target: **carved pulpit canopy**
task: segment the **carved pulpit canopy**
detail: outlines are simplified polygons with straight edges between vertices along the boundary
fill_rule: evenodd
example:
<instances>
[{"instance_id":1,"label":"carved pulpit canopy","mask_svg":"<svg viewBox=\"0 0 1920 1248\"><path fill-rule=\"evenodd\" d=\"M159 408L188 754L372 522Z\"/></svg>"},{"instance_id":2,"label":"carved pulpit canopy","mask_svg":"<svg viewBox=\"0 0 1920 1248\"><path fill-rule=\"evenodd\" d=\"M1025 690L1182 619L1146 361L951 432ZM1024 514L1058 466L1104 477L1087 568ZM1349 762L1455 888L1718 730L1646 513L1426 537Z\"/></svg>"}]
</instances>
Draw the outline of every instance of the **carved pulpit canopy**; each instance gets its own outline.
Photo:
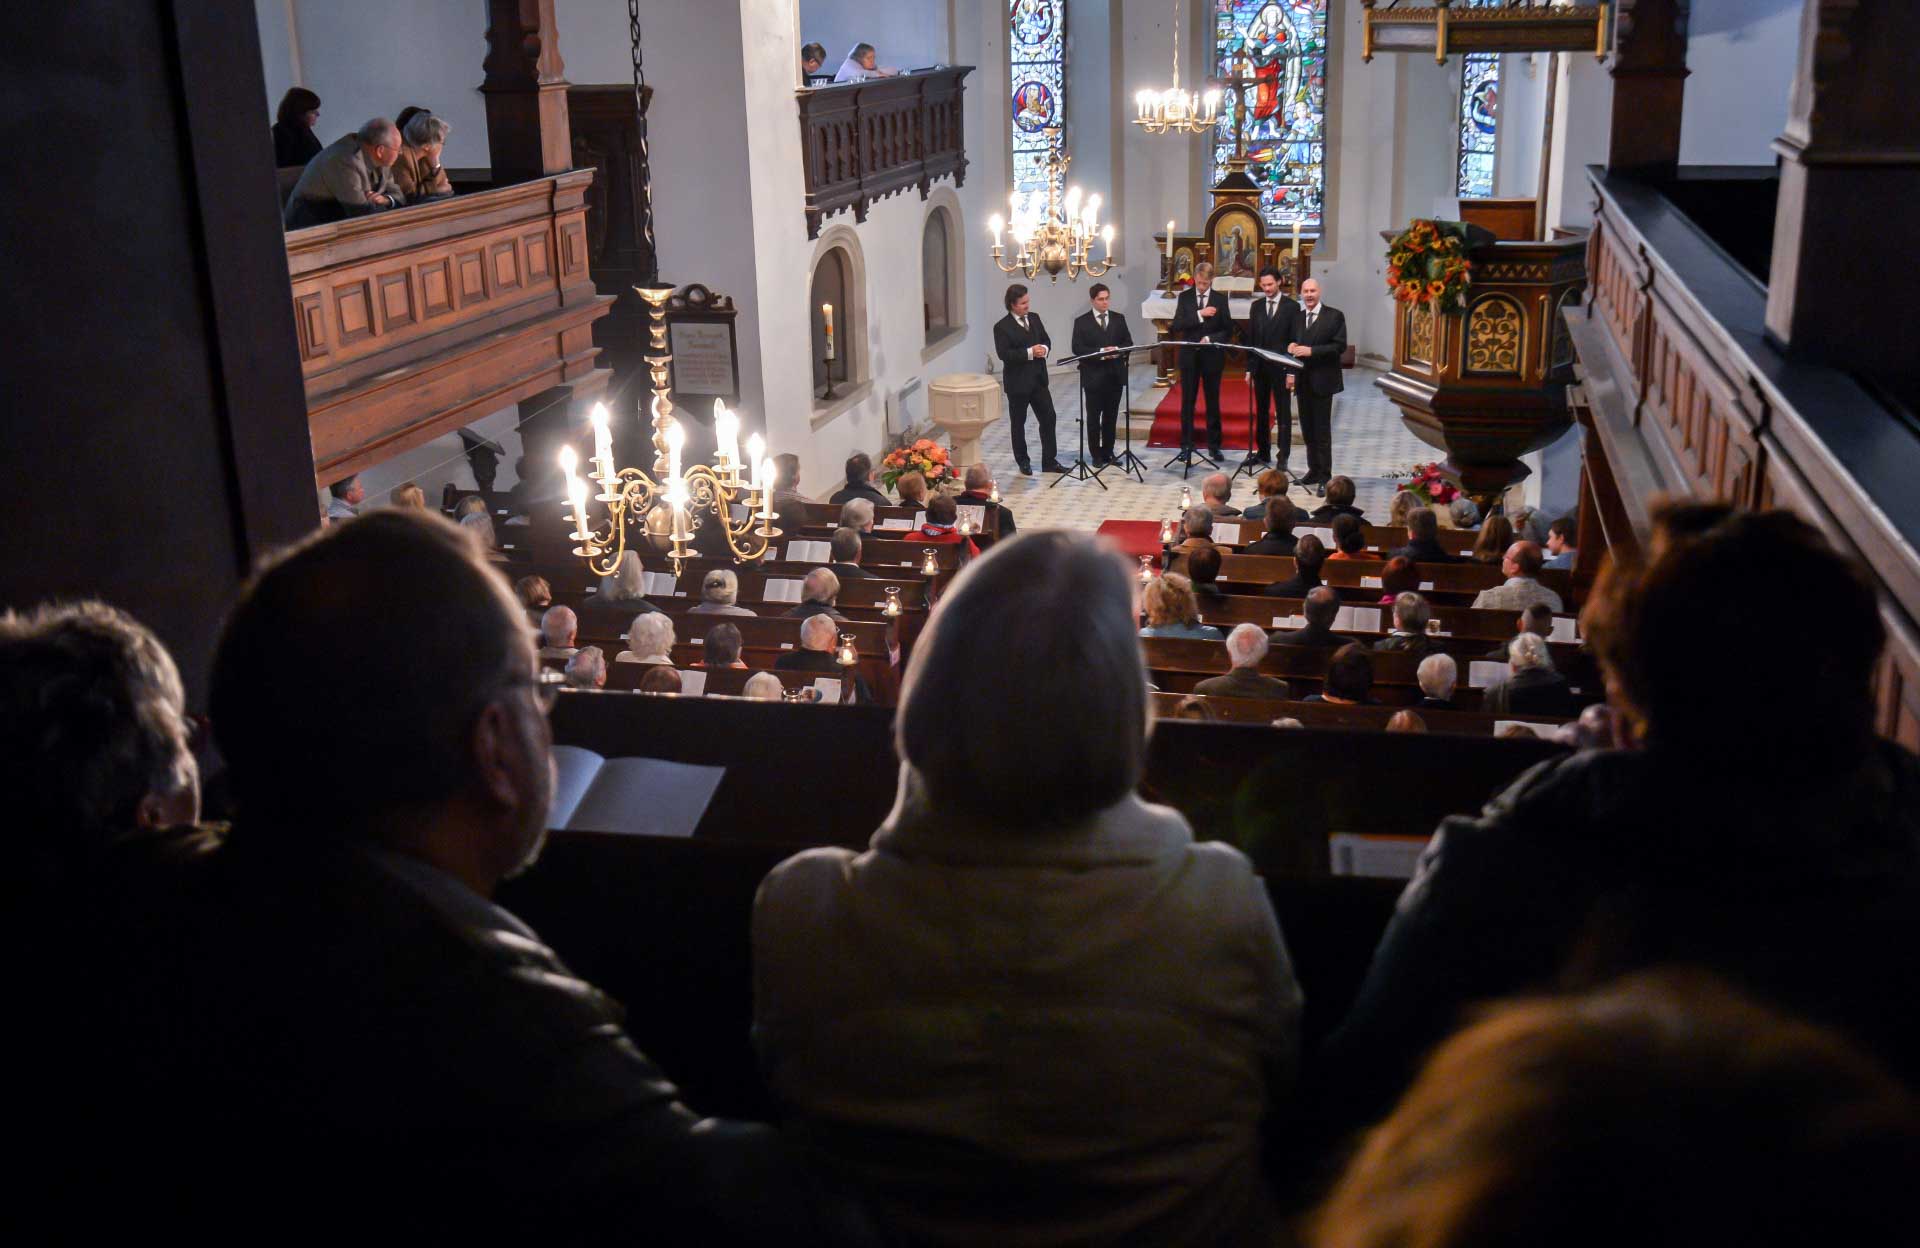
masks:
<instances>
[{"instance_id":1,"label":"carved pulpit canopy","mask_svg":"<svg viewBox=\"0 0 1920 1248\"><path fill-rule=\"evenodd\" d=\"M1406 53L1430 52L1443 64L1450 56L1470 53L1569 52L1590 51L1599 59L1608 52L1613 4L1606 1L1590 4L1551 3L1547 0L1363 0L1363 59L1370 61L1375 52Z\"/></svg>"}]
</instances>

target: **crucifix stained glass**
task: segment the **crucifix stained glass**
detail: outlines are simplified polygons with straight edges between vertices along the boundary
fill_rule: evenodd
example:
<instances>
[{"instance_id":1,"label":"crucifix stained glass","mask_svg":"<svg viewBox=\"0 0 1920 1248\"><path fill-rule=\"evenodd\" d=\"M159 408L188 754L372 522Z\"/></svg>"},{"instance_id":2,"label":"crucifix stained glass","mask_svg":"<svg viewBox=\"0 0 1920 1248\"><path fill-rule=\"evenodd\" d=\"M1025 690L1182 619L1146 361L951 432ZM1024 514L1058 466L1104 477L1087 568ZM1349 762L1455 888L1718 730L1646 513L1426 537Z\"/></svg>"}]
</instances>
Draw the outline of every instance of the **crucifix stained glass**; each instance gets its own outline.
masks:
<instances>
[{"instance_id":1,"label":"crucifix stained glass","mask_svg":"<svg viewBox=\"0 0 1920 1248\"><path fill-rule=\"evenodd\" d=\"M1048 152L1047 127L1064 127L1064 85L1066 22L1065 0L1008 0L1010 57L1012 189L1022 192L1045 192L1047 181L1045 169Z\"/></svg>"},{"instance_id":2,"label":"crucifix stained glass","mask_svg":"<svg viewBox=\"0 0 1920 1248\"><path fill-rule=\"evenodd\" d=\"M1261 186L1260 209L1268 227L1322 228L1324 224L1327 40L1327 0L1214 0L1214 66L1216 78L1249 77L1258 84L1246 93L1247 172ZM1213 179L1234 153L1241 102L1240 93L1224 95L1212 153Z\"/></svg>"}]
</instances>

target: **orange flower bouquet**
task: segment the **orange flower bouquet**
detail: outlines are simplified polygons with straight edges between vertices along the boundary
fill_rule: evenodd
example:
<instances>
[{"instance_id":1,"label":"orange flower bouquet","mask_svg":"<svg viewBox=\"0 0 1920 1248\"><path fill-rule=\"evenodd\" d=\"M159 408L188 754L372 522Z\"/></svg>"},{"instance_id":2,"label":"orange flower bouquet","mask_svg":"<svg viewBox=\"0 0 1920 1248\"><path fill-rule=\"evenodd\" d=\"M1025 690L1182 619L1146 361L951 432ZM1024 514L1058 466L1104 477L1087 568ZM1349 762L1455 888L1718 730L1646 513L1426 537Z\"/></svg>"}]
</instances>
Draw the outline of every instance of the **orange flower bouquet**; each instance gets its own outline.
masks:
<instances>
[{"instance_id":1,"label":"orange flower bouquet","mask_svg":"<svg viewBox=\"0 0 1920 1248\"><path fill-rule=\"evenodd\" d=\"M936 488L956 480L957 475L951 463L949 449L925 438L889 451L882 461L881 479L888 490L893 491L900 477L915 472L922 474L930 487Z\"/></svg>"},{"instance_id":2,"label":"orange flower bouquet","mask_svg":"<svg viewBox=\"0 0 1920 1248\"><path fill-rule=\"evenodd\" d=\"M1473 267L1467 255L1467 232L1464 224L1417 218L1391 242L1387 257L1387 285L1397 302L1434 305L1436 311L1455 312L1464 310Z\"/></svg>"}]
</instances>

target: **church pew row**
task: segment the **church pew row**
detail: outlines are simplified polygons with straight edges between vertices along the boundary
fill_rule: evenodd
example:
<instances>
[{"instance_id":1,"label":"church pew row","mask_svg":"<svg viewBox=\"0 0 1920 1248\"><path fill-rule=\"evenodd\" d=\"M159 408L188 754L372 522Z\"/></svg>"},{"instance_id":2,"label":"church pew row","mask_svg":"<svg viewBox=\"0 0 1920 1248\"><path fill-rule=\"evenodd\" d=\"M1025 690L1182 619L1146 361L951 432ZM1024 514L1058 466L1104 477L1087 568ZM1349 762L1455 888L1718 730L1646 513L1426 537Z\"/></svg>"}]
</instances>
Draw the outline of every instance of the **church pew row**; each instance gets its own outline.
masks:
<instances>
[{"instance_id":1,"label":"church pew row","mask_svg":"<svg viewBox=\"0 0 1920 1248\"><path fill-rule=\"evenodd\" d=\"M918 527L923 508L899 505L875 506L875 530L863 536L863 540L887 537L890 532L898 534L902 520L909 527ZM842 505L809 501L805 504L806 528L800 536L812 540L825 540L839 525ZM983 510L983 528L980 535L990 540L998 538L998 510Z\"/></svg>"},{"instance_id":2,"label":"church pew row","mask_svg":"<svg viewBox=\"0 0 1920 1248\"><path fill-rule=\"evenodd\" d=\"M702 660L705 632L723 622L739 627L742 637L742 657L751 670L771 670L782 654L799 649L802 620L783 617L737 617L683 613L675 616L676 643L669 653L678 667L689 667ZM898 687L898 670L893 660L892 624L867 621L845 621L836 627L854 638L858 671L883 705L893 703ZM626 648L629 618L624 620L601 613L582 617L578 637L579 645L597 645L607 654L611 686L615 669L640 666L615 663L616 655ZM738 692L717 688L715 692Z\"/></svg>"},{"instance_id":3,"label":"church pew row","mask_svg":"<svg viewBox=\"0 0 1920 1248\"><path fill-rule=\"evenodd\" d=\"M771 666L761 667L710 669L696 666L694 661L675 655L675 668L683 677L683 687L688 687L695 678L703 683L702 695L744 696L744 685L758 671L766 671L777 678L785 689L806 689L814 686L818 680L836 678L819 672L773 670ZM638 693L640 680L654 664L614 663L609 666L606 690L613 693L627 692ZM645 697L674 695L640 694Z\"/></svg>"},{"instance_id":4,"label":"church pew row","mask_svg":"<svg viewBox=\"0 0 1920 1248\"><path fill-rule=\"evenodd\" d=\"M1484 652L1497 643L1506 643L1515 635L1519 612L1505 609L1485 610L1430 603L1432 619L1439 621L1442 633L1434 636L1441 641L1466 641L1477 643ZM1270 597L1257 593L1233 593L1199 600L1202 621L1226 629L1247 621L1271 630L1281 627L1273 622L1276 617L1283 619L1304 614L1304 599ZM1380 629L1366 631L1383 635L1392 625L1390 606L1380 601L1377 589L1368 600L1341 603L1357 609L1378 608ZM1549 646L1557 664L1563 657L1580 652L1580 641L1554 640ZM1563 635L1577 637L1577 621L1572 616L1556 616L1556 621L1563 621ZM1359 630L1341 629L1361 635Z\"/></svg>"},{"instance_id":5,"label":"church pew row","mask_svg":"<svg viewBox=\"0 0 1920 1248\"><path fill-rule=\"evenodd\" d=\"M932 547L939 571L930 577L922 571L926 545L882 539L864 546L860 566L871 574L869 578L848 578L848 582L867 579L886 584L929 582L937 586L960 568L960 549L954 545ZM700 580L707 571L717 568L731 569L739 575L764 575L801 576L828 561L781 561L740 564L731 560L695 556L684 559L676 588L697 597ZM555 591L579 592L597 586L600 578L582 558L570 554L562 558L542 558L531 571L545 577ZM673 566L664 553L645 548L635 548L648 572L672 574Z\"/></svg>"},{"instance_id":6,"label":"church pew row","mask_svg":"<svg viewBox=\"0 0 1920 1248\"><path fill-rule=\"evenodd\" d=\"M1469 605L1480 591L1503 584L1506 579L1498 566L1473 563L1451 564L1417 563L1420 580L1433 586L1419 591L1436 603ZM1257 593L1267 585L1287 580L1295 575L1295 562L1291 557L1228 554L1223 557L1219 583L1231 593ZM1328 560L1322 565L1322 577L1328 586L1344 590L1372 589L1377 595L1386 564L1384 560ZM1542 570L1539 583L1558 594L1564 604L1571 602L1570 572L1559 569ZM1186 552L1170 550L1165 561L1167 571L1186 572ZM1371 580L1376 583L1363 586L1363 580Z\"/></svg>"},{"instance_id":7,"label":"church pew row","mask_svg":"<svg viewBox=\"0 0 1920 1248\"><path fill-rule=\"evenodd\" d=\"M1359 731L1384 731L1393 715L1406 708L1397 706L1339 705L1301 701L1200 695L1214 721L1271 726L1273 720L1290 716L1310 728L1332 728ZM1549 716L1498 716L1483 712L1420 708L1416 710L1430 733L1486 738L1494 737L1498 723L1516 719L1531 724L1555 726L1572 721ZM1161 691L1152 695L1152 708L1157 719L1174 718L1189 695Z\"/></svg>"},{"instance_id":8,"label":"church pew row","mask_svg":"<svg viewBox=\"0 0 1920 1248\"><path fill-rule=\"evenodd\" d=\"M752 1006L750 924L753 899L762 879L777 863L808 845L806 841L756 843L558 831L533 869L502 887L500 903L527 921L571 968L625 1005L627 1031L681 1088L688 1103L702 1113L776 1120L780 1115L760 1076L750 1040ZM1339 877L1293 878L1269 876L1266 883L1307 1002L1302 1026L1311 1047L1349 1007L1401 889L1398 881ZM759 709L805 713L841 713L769 705Z\"/></svg>"},{"instance_id":9,"label":"church pew row","mask_svg":"<svg viewBox=\"0 0 1920 1248\"><path fill-rule=\"evenodd\" d=\"M1216 518L1212 542L1238 553L1265 535L1265 518L1247 519L1240 516ZM1408 544L1406 527L1363 524L1362 531L1368 550L1382 560L1390 557L1392 551ZM1464 530L1442 527L1437 531L1437 540L1443 550L1456 555L1469 555L1479 535L1478 530ZM1309 521L1302 510L1292 531L1296 537L1311 533L1321 538L1329 550L1333 549L1332 525Z\"/></svg>"}]
</instances>

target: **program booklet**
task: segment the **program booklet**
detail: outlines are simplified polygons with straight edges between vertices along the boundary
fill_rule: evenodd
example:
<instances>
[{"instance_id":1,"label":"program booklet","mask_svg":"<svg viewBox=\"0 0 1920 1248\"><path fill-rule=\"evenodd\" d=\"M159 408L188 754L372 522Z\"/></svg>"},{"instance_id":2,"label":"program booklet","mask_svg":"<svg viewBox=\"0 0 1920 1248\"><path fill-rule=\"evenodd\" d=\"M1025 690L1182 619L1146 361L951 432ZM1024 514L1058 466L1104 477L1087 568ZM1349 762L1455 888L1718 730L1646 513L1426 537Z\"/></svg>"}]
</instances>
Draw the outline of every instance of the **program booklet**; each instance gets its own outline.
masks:
<instances>
[{"instance_id":1,"label":"program booklet","mask_svg":"<svg viewBox=\"0 0 1920 1248\"><path fill-rule=\"evenodd\" d=\"M558 745L552 748L557 777L549 824L551 829L692 837L726 772L724 767L687 764L642 757L609 759L581 747Z\"/></svg>"}]
</instances>

